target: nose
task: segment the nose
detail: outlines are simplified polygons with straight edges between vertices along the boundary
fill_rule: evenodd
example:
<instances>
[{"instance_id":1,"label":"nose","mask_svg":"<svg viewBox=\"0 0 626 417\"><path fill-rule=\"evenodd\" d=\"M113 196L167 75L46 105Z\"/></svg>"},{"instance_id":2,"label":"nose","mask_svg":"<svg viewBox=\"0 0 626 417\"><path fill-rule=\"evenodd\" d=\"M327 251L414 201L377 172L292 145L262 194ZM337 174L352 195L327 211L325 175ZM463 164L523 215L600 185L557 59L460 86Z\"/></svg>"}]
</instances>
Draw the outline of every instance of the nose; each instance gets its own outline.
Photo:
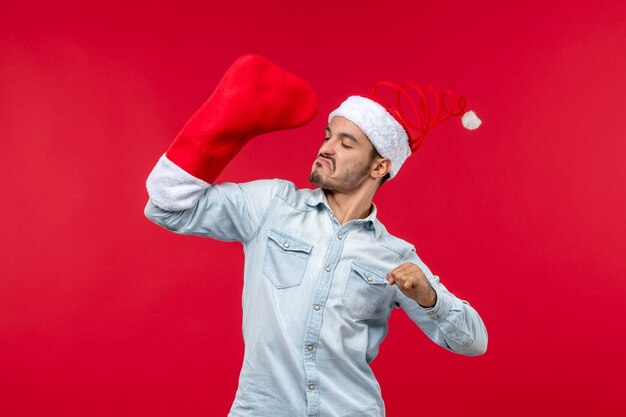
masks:
<instances>
[{"instance_id":1,"label":"nose","mask_svg":"<svg viewBox=\"0 0 626 417\"><path fill-rule=\"evenodd\" d=\"M325 155L331 155L331 156L335 154L335 150L336 142L332 137L329 139L324 141L320 149L320 154Z\"/></svg>"}]
</instances>

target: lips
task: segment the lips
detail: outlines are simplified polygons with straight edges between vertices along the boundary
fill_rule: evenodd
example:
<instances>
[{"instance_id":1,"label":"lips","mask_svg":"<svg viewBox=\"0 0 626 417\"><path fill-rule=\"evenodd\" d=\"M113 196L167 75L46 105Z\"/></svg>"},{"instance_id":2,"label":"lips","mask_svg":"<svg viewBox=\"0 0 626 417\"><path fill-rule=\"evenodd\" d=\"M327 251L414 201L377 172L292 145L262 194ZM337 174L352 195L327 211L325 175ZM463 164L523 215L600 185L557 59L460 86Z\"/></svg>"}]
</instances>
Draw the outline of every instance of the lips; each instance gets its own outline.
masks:
<instances>
[{"instance_id":1,"label":"lips","mask_svg":"<svg viewBox=\"0 0 626 417\"><path fill-rule=\"evenodd\" d=\"M327 166L328 168L332 170L333 166L332 162L328 159L320 156L320 157L317 158L316 161L323 165Z\"/></svg>"}]
</instances>

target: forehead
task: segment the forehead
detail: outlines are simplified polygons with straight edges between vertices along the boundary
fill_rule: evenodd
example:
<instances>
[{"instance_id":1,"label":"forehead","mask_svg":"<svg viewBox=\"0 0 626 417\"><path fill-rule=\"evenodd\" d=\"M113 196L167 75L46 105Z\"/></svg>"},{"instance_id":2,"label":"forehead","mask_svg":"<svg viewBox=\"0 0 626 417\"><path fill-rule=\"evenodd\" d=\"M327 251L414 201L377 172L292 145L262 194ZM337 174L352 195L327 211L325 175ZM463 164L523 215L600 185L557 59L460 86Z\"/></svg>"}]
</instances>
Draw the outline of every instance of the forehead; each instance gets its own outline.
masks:
<instances>
[{"instance_id":1,"label":"forehead","mask_svg":"<svg viewBox=\"0 0 626 417\"><path fill-rule=\"evenodd\" d=\"M358 126L348 119L340 116L337 116L332 118L327 127L333 135L342 135L342 134L351 136L355 138L358 143L363 144L367 144L372 146L370 141L364 133Z\"/></svg>"}]
</instances>

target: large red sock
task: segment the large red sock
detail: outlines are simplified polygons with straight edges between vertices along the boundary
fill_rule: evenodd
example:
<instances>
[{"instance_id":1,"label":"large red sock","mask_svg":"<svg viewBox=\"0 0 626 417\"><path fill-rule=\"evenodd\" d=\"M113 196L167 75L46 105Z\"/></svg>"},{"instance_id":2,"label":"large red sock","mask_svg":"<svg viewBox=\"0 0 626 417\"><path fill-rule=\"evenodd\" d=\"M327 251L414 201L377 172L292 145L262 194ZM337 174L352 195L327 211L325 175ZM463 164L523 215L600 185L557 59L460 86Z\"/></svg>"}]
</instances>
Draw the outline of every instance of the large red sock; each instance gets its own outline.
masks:
<instances>
[{"instance_id":1,"label":"large red sock","mask_svg":"<svg viewBox=\"0 0 626 417\"><path fill-rule=\"evenodd\" d=\"M266 59L256 55L244 55L237 59L226 72L213 93L189 120L170 146L166 153L167 158L190 174L209 183L213 182L227 164L251 138L265 133L297 127L305 124L313 118L317 111L317 100L314 92L308 83L274 64Z\"/></svg>"}]
</instances>

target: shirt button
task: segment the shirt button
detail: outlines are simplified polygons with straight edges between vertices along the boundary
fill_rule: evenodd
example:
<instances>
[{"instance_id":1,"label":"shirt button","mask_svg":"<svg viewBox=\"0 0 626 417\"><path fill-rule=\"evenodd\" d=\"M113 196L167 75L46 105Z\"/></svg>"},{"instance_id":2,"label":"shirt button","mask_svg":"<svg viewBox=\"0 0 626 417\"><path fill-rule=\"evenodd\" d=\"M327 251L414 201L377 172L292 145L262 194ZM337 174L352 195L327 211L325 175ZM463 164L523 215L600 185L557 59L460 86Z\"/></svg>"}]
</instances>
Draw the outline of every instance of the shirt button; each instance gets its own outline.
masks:
<instances>
[{"instance_id":1,"label":"shirt button","mask_svg":"<svg viewBox=\"0 0 626 417\"><path fill-rule=\"evenodd\" d=\"M286 248L289 248L290 244L289 246L289 243L286 242L282 245Z\"/></svg>"},{"instance_id":2,"label":"shirt button","mask_svg":"<svg viewBox=\"0 0 626 417\"><path fill-rule=\"evenodd\" d=\"M373 280L373 278L370 274L367 278L368 283L369 282L372 282Z\"/></svg>"},{"instance_id":3,"label":"shirt button","mask_svg":"<svg viewBox=\"0 0 626 417\"><path fill-rule=\"evenodd\" d=\"M309 384L308 388L310 389L308 390L313 390L315 389L315 385L313 384Z\"/></svg>"},{"instance_id":4,"label":"shirt button","mask_svg":"<svg viewBox=\"0 0 626 417\"><path fill-rule=\"evenodd\" d=\"M330 272L331 271L331 267L329 266L328 266L325 268L326 272Z\"/></svg>"},{"instance_id":5,"label":"shirt button","mask_svg":"<svg viewBox=\"0 0 626 417\"><path fill-rule=\"evenodd\" d=\"M439 315L435 315L434 317L433 315L433 319L438 320L439 319Z\"/></svg>"},{"instance_id":6,"label":"shirt button","mask_svg":"<svg viewBox=\"0 0 626 417\"><path fill-rule=\"evenodd\" d=\"M315 304L317 305L314 306L314 310L317 311L321 310L320 309L320 305Z\"/></svg>"},{"instance_id":7,"label":"shirt button","mask_svg":"<svg viewBox=\"0 0 626 417\"><path fill-rule=\"evenodd\" d=\"M338 234L337 236L340 241L343 237L343 235L342 234Z\"/></svg>"},{"instance_id":8,"label":"shirt button","mask_svg":"<svg viewBox=\"0 0 626 417\"><path fill-rule=\"evenodd\" d=\"M307 344L307 349L308 351L312 351L313 349L313 345L309 344L308 346Z\"/></svg>"},{"instance_id":9,"label":"shirt button","mask_svg":"<svg viewBox=\"0 0 626 417\"><path fill-rule=\"evenodd\" d=\"M457 333L453 333L452 332L451 337L455 338L459 335Z\"/></svg>"}]
</instances>

